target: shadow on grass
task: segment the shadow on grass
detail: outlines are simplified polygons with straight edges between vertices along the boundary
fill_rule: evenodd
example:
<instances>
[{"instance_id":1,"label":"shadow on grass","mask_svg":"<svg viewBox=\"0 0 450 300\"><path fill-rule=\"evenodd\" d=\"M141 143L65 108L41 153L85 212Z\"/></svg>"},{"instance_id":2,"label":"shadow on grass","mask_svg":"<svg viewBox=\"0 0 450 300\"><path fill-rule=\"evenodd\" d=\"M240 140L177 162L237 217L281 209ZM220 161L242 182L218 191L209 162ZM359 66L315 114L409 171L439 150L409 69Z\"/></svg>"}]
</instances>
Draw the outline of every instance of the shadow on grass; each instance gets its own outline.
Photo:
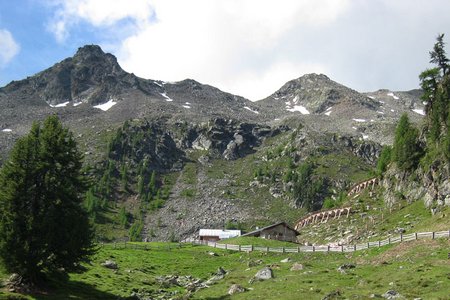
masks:
<instances>
[{"instance_id":1,"label":"shadow on grass","mask_svg":"<svg viewBox=\"0 0 450 300\"><path fill-rule=\"evenodd\" d=\"M56 287L51 287L49 290L38 293L31 294L30 296L38 300L76 299L111 299L115 300L119 298L118 296L110 293L97 290L94 285L87 284L83 282L75 281L68 281L60 284Z\"/></svg>"},{"instance_id":2,"label":"shadow on grass","mask_svg":"<svg viewBox=\"0 0 450 300\"><path fill-rule=\"evenodd\" d=\"M229 295L225 295L224 296L212 297L208 297L204 299L206 300L227 300L231 299L231 296Z\"/></svg>"}]
</instances>

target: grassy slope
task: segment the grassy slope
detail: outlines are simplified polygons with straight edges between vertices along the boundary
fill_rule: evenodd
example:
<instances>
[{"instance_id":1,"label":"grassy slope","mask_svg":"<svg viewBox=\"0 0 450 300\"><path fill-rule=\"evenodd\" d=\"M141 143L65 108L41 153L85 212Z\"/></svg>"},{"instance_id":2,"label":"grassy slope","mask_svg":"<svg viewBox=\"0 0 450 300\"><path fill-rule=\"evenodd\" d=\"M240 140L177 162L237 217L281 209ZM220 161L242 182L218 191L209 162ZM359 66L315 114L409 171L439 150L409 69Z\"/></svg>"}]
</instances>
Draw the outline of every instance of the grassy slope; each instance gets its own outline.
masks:
<instances>
[{"instance_id":1,"label":"grassy slope","mask_svg":"<svg viewBox=\"0 0 450 300\"><path fill-rule=\"evenodd\" d=\"M162 288L156 281L156 276L173 274L184 275L191 275L198 278L207 279L220 266L229 272L224 279L209 288L196 292L191 299L320 299L332 292L338 292L342 298L367 298L372 294L382 294L392 288L409 299L420 297L427 299L449 299L447 293L450 288L450 266L447 256L450 244L448 240L410 242L361 252L343 254L339 253L331 254L316 253L282 254L253 252L248 254L214 249L218 256L211 256L207 254L212 248L201 246L193 246L169 251L163 248L148 251L129 249L115 250L108 246L103 248L93 257L91 265L86 265L87 271L81 274L70 274L70 282L52 281L46 293L28 297L32 299L67 299L69 295L73 299L115 299L119 296L129 296L134 289L158 290ZM264 265L271 265L274 271L275 278L264 282L247 283L255 273ZM234 282L252 290L228 298L227 290ZM120 269L116 273L99 265L107 259L114 259L118 264ZM344 263L356 263L356 268L351 270L345 275L335 270ZM294 261L304 264L304 271L289 271ZM262 259L262 264L258 266L248 267L248 262ZM292 263L280 263L286 256L292 259ZM183 288L175 287L169 289L178 290L180 294L184 293ZM6 292L0 293L0 299L6 298Z\"/></svg>"},{"instance_id":2,"label":"grassy slope","mask_svg":"<svg viewBox=\"0 0 450 300\"><path fill-rule=\"evenodd\" d=\"M378 190L370 197L368 192L366 191L356 198L350 200L343 204L343 206L351 206L356 212L350 215L348 219L344 217L338 220L331 219L326 223L317 224L305 227L300 230L300 237L301 241L307 241L313 243L324 244L342 239L350 234L354 236L354 243L366 241L374 241L386 238L391 235L396 236L398 235L397 229L404 229L406 234L417 232L438 231L450 230L450 207L443 207L440 212L433 216L428 208L427 209L422 201L417 201L409 204L405 201L400 201L391 209L386 208L382 199L380 199L381 191Z\"/></svg>"}]
</instances>

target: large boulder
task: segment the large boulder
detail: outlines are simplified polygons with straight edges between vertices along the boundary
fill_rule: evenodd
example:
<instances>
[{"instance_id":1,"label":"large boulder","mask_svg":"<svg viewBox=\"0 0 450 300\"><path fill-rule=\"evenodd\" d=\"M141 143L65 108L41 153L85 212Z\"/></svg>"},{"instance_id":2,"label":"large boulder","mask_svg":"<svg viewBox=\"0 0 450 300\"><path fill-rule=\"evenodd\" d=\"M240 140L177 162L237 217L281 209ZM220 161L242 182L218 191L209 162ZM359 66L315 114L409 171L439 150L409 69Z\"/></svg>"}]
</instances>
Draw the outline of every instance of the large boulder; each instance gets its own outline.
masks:
<instances>
[{"instance_id":1,"label":"large boulder","mask_svg":"<svg viewBox=\"0 0 450 300\"><path fill-rule=\"evenodd\" d=\"M257 280L267 280L273 278L273 272L271 268L267 267L265 267L257 272L254 277Z\"/></svg>"}]
</instances>

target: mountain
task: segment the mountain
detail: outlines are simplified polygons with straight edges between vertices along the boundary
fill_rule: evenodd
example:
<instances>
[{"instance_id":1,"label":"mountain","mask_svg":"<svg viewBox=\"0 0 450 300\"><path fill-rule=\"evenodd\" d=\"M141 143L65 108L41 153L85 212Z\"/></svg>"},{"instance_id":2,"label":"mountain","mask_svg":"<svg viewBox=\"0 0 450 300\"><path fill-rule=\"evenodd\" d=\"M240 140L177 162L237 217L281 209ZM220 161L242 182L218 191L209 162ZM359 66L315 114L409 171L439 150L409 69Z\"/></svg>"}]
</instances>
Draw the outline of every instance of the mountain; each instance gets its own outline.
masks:
<instances>
[{"instance_id":1,"label":"mountain","mask_svg":"<svg viewBox=\"0 0 450 300\"><path fill-rule=\"evenodd\" d=\"M418 123L422 119L423 105L420 99L421 94L419 90L408 92L393 92L386 90L382 90L372 93L360 93L333 81L324 74L308 74L286 83L277 91L270 96L258 102L261 111L269 112L271 119L280 119L293 116L300 119L317 131L337 132L375 141L382 144L391 144L393 139L393 127L403 112L407 112L414 123Z\"/></svg>"},{"instance_id":2,"label":"mountain","mask_svg":"<svg viewBox=\"0 0 450 300\"><path fill-rule=\"evenodd\" d=\"M216 117L232 118L237 120L254 121L260 120L256 106L247 99L224 92L216 88L189 79L180 82L168 83L160 81L143 79L124 71L119 65L113 55L104 53L99 46L89 45L78 49L76 54L35 75L19 81L14 81L0 89L0 130L4 130L0 136L0 156L5 156L15 139L28 131L33 121L41 120L50 114L57 114L67 124L80 133L95 127L97 131L120 126L124 121L135 118L159 118L193 120L200 122Z\"/></svg>"},{"instance_id":3,"label":"mountain","mask_svg":"<svg viewBox=\"0 0 450 300\"><path fill-rule=\"evenodd\" d=\"M200 227L239 227L250 229L280 220L293 222L309 211L319 209L327 202L340 200L349 187L373 176L375 164L380 154L381 146L392 142L395 125L401 113L408 112L413 122L420 122L423 108L419 91L393 92L386 90L362 94L333 81L324 75L308 74L287 83L269 97L255 103L191 79L175 82L168 82L140 78L123 70L113 55L104 53L99 46L89 45L78 49L76 54L33 76L11 83L0 89L0 157L5 157L17 138L27 133L33 121L43 120L47 115L56 114L74 132L79 146L85 155L86 172L92 178L90 213L96 222L99 239L108 240L123 238L159 240L171 237L182 239L194 236ZM299 179L306 176L305 186L299 185Z\"/></svg>"}]
</instances>

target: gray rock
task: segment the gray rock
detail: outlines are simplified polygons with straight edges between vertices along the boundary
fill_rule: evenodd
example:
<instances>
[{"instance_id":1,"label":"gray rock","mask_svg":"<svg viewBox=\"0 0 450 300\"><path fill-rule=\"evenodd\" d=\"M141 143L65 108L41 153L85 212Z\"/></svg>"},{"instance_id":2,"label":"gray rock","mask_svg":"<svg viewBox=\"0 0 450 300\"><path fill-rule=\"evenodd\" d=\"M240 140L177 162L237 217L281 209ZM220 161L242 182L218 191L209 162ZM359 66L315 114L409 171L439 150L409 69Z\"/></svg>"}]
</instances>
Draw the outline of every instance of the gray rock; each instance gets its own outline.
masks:
<instances>
[{"instance_id":1,"label":"gray rock","mask_svg":"<svg viewBox=\"0 0 450 300\"><path fill-rule=\"evenodd\" d=\"M255 266L260 265L264 262L261 260L250 260L247 264L248 267L253 267Z\"/></svg>"},{"instance_id":2,"label":"gray rock","mask_svg":"<svg viewBox=\"0 0 450 300\"><path fill-rule=\"evenodd\" d=\"M246 289L238 284L233 284L228 291L228 294L231 295L238 293L241 293L246 291Z\"/></svg>"},{"instance_id":3,"label":"gray rock","mask_svg":"<svg viewBox=\"0 0 450 300\"><path fill-rule=\"evenodd\" d=\"M265 267L257 272L254 277L257 280L267 280L273 278L273 272L271 268L267 267Z\"/></svg>"},{"instance_id":4,"label":"gray rock","mask_svg":"<svg viewBox=\"0 0 450 300\"><path fill-rule=\"evenodd\" d=\"M404 299L406 298L397 292L398 291L392 290L388 290L385 294L381 295L386 299Z\"/></svg>"},{"instance_id":5,"label":"gray rock","mask_svg":"<svg viewBox=\"0 0 450 300\"><path fill-rule=\"evenodd\" d=\"M407 231L403 228L399 228L401 227L395 229L395 233L402 234L400 233L404 233Z\"/></svg>"},{"instance_id":6,"label":"gray rock","mask_svg":"<svg viewBox=\"0 0 450 300\"><path fill-rule=\"evenodd\" d=\"M347 274L346 270L352 269L356 267L356 265L349 263L345 264L344 264L340 266L339 266L337 270L341 273L343 274Z\"/></svg>"},{"instance_id":7,"label":"gray rock","mask_svg":"<svg viewBox=\"0 0 450 300\"><path fill-rule=\"evenodd\" d=\"M105 262L101 264L103 267L111 269L118 269L118 267L117 263L111 260L106 260Z\"/></svg>"},{"instance_id":8,"label":"gray rock","mask_svg":"<svg viewBox=\"0 0 450 300\"><path fill-rule=\"evenodd\" d=\"M290 271L296 271L303 270L304 268L304 266L302 264L298 263L294 263L292 267L291 266Z\"/></svg>"},{"instance_id":9,"label":"gray rock","mask_svg":"<svg viewBox=\"0 0 450 300\"><path fill-rule=\"evenodd\" d=\"M219 267L215 274L209 279L206 281L206 285L210 285L213 284L218 281L223 279L227 273L222 267Z\"/></svg>"},{"instance_id":10,"label":"gray rock","mask_svg":"<svg viewBox=\"0 0 450 300\"><path fill-rule=\"evenodd\" d=\"M329 300L336 299L340 298L341 294L342 293L338 290L331 292L322 298L322 300Z\"/></svg>"},{"instance_id":11,"label":"gray rock","mask_svg":"<svg viewBox=\"0 0 450 300\"><path fill-rule=\"evenodd\" d=\"M292 260L288 257L289 258L286 258L280 261L282 263L287 263L291 261Z\"/></svg>"}]
</instances>

